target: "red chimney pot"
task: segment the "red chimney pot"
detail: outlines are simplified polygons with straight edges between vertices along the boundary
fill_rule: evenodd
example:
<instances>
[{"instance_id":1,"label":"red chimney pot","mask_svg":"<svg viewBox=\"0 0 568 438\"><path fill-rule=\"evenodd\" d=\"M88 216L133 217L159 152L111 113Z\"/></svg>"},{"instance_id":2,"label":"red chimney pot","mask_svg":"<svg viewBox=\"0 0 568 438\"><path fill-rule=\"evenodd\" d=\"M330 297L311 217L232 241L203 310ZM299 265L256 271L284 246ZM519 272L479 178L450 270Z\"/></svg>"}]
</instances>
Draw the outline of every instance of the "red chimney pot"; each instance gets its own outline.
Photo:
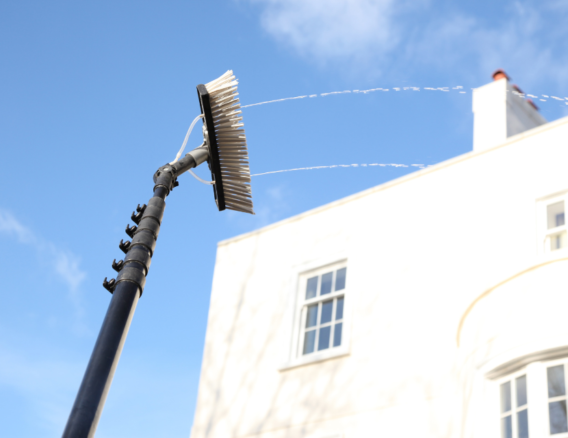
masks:
<instances>
[{"instance_id":1,"label":"red chimney pot","mask_svg":"<svg viewBox=\"0 0 568 438\"><path fill-rule=\"evenodd\" d=\"M506 73L503 69L497 69L492 75L493 80L495 81L505 78L508 80L510 80L509 76Z\"/></svg>"}]
</instances>

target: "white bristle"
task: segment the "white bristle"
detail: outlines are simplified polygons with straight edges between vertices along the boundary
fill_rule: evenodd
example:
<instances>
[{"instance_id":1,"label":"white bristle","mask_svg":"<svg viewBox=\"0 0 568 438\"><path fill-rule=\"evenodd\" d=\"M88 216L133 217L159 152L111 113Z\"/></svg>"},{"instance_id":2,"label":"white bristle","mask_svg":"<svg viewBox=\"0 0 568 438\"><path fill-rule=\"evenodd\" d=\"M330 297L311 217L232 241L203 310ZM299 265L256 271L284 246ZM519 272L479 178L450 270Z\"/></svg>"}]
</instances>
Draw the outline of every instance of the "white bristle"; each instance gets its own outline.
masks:
<instances>
[{"instance_id":1,"label":"white bristle","mask_svg":"<svg viewBox=\"0 0 568 438\"><path fill-rule=\"evenodd\" d=\"M205 85L210 97L211 110L215 129L222 178L223 182L225 203L227 209L254 214L250 184L250 169L248 165L248 154L242 114L237 91L238 82L230 69L217 79Z\"/></svg>"}]
</instances>

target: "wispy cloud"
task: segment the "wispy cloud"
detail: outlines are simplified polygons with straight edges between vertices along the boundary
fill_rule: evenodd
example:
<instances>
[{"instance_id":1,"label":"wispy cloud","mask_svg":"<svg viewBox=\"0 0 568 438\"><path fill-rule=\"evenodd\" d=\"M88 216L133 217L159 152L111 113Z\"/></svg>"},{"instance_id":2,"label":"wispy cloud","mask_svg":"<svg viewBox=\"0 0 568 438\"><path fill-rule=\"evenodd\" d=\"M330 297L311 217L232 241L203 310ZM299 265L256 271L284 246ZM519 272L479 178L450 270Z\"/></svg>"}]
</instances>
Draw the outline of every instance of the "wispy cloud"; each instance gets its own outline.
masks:
<instances>
[{"instance_id":1,"label":"wispy cloud","mask_svg":"<svg viewBox=\"0 0 568 438\"><path fill-rule=\"evenodd\" d=\"M289 205L287 200L291 195L285 184L271 186L255 192L255 216L244 215L241 213L233 211L227 211L226 217L228 221L241 226L245 229L250 229L251 225L255 229L266 226L278 220L282 219L289 209Z\"/></svg>"},{"instance_id":2,"label":"wispy cloud","mask_svg":"<svg viewBox=\"0 0 568 438\"><path fill-rule=\"evenodd\" d=\"M36 242L32 232L24 226L9 213L4 211L0 210L0 233L11 235L16 237L20 243L30 244Z\"/></svg>"},{"instance_id":3,"label":"wispy cloud","mask_svg":"<svg viewBox=\"0 0 568 438\"><path fill-rule=\"evenodd\" d=\"M550 81L557 87L563 87L568 72L568 68L562 56L558 56L556 42L565 40L568 35L568 30L563 26L552 26L546 14L548 10L536 8L529 3L516 2L509 5L508 12L502 20L491 25L475 16L457 13L439 16L432 20L405 45L407 58L416 60L422 64L441 69L450 69L464 75L482 73L486 75L497 68L504 68L515 77L515 72L522 72L524 86L543 82L543 80Z\"/></svg>"},{"instance_id":4,"label":"wispy cloud","mask_svg":"<svg viewBox=\"0 0 568 438\"><path fill-rule=\"evenodd\" d=\"M262 227L270 224L282 218L287 211L289 206L288 207L287 199L290 194L286 186L281 184L281 185L272 186L265 189L262 197L263 199L262 206L256 211L257 226Z\"/></svg>"},{"instance_id":5,"label":"wispy cloud","mask_svg":"<svg viewBox=\"0 0 568 438\"><path fill-rule=\"evenodd\" d=\"M42 258L48 260L51 267L56 275L68 288L70 296L76 307L76 311L82 315L82 309L79 302L78 294L80 285L86 277L86 273L80 268L80 258L71 252L43 239L35 234L18 220L11 213L4 210L0 210L0 234L4 234L10 236L15 237L19 243L27 245L34 248Z\"/></svg>"},{"instance_id":6,"label":"wispy cloud","mask_svg":"<svg viewBox=\"0 0 568 438\"><path fill-rule=\"evenodd\" d=\"M85 272L80 269L80 261L77 256L67 251L62 250L54 246L51 246L50 251L54 255L53 264L56 272L59 276L67 285L72 292L76 292L86 276Z\"/></svg>"},{"instance_id":7,"label":"wispy cloud","mask_svg":"<svg viewBox=\"0 0 568 438\"><path fill-rule=\"evenodd\" d=\"M394 0L252 0L262 7L261 22L264 29L275 38L303 55L323 61L331 59L360 58L366 56L370 50L387 52L395 46L399 38L399 34L392 19Z\"/></svg>"},{"instance_id":8,"label":"wispy cloud","mask_svg":"<svg viewBox=\"0 0 568 438\"><path fill-rule=\"evenodd\" d=\"M344 61L350 58L357 61L360 69L368 68L369 63L359 61L374 60L374 65L391 65L399 79L401 71L407 72L417 70L424 72L450 71L464 79L487 75L497 68L508 68L512 74L523 72L523 85L535 83L542 78L549 78L560 87L568 73L568 66L564 61L563 43L568 35L568 30L561 21L559 13L568 8L566 1L554 0L547 3L535 3L530 0L503 2L499 7L502 14L494 14L491 18L460 9L458 5L440 9L440 3L427 0L408 1L376 0L247 0L260 7L260 24L277 41L309 60L334 62L342 68L352 69L353 65Z\"/></svg>"}]
</instances>

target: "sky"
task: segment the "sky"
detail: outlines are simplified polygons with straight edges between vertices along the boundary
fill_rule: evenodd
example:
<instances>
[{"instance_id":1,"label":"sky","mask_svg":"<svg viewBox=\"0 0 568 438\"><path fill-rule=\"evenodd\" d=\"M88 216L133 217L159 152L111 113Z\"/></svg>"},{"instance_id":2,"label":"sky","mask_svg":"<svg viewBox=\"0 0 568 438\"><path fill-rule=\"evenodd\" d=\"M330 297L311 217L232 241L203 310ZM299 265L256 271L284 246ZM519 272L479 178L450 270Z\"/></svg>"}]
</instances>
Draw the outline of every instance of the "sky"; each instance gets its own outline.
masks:
<instances>
[{"instance_id":1,"label":"sky","mask_svg":"<svg viewBox=\"0 0 568 438\"><path fill-rule=\"evenodd\" d=\"M191 121L200 113L195 87L233 69L238 79L241 104L246 105L291 97L314 96L243 108L252 174L304 167L359 164L355 166L268 174L253 177L252 187L256 216L216 209L211 188L186 175L179 177L180 186L170 195L153 261L99 425L97 438L189 437L194 414L217 243L468 152L472 149L471 90L490 82L492 71L502 67L523 91L533 94L542 114L549 122L568 115L568 56L566 49L568 4L565 0L546 1L354 0L313 0L113 1L36 1L0 2L0 170L0 438L60 437L111 297L101 284L105 277L114 277L111 260L123 258L118 246L133 208L152 197L152 174L176 155ZM190 136L188 148L201 144L199 128ZM401 164L406 166L364 166L360 164ZM207 180L207 169L199 168L196 173Z\"/></svg>"}]
</instances>

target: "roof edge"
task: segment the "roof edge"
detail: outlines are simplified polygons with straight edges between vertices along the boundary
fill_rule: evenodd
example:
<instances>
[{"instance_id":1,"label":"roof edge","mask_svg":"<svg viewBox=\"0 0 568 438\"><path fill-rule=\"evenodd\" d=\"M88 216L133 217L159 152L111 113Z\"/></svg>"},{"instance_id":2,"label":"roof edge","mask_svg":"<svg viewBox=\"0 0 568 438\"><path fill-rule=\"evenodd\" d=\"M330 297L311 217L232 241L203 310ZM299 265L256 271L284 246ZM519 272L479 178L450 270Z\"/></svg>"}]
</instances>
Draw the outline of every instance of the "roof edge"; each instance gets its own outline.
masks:
<instances>
[{"instance_id":1,"label":"roof edge","mask_svg":"<svg viewBox=\"0 0 568 438\"><path fill-rule=\"evenodd\" d=\"M504 148L524 139L558 127L563 125L568 124L568 116L562 118L528 130L510 137L502 143L491 148L479 151L471 151L466 153L409 174L370 188L318 207L311 209L299 214L276 222L258 229L227 239L218 242L218 247L227 245L273 229L289 223L295 222L315 213L318 213L361 198L390 188L406 182L446 168L470 159L487 154L499 149Z\"/></svg>"}]
</instances>

